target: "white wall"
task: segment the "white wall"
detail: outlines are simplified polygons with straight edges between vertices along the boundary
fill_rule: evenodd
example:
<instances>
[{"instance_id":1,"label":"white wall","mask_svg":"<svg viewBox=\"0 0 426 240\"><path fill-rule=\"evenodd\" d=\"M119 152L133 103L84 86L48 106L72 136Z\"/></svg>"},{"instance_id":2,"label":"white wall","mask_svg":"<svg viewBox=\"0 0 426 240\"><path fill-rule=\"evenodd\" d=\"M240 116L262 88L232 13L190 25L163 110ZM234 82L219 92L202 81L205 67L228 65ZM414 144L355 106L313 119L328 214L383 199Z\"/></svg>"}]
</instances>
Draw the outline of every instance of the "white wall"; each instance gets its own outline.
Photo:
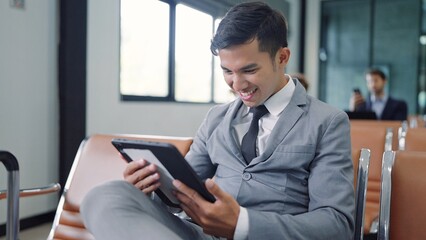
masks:
<instances>
[{"instance_id":1,"label":"white wall","mask_svg":"<svg viewBox=\"0 0 426 240\"><path fill-rule=\"evenodd\" d=\"M21 187L27 188L43 186L53 182L58 182L58 145L58 110L57 67L57 1L47 0L25 1L26 5L24 10L9 7L9 0L2 0L0 4L0 142L0 149L12 152L17 158L20 165ZM57 208L57 193L43 196L39 196L21 199L20 210L20 217L23 218L48 212ZM4 167L0 163L0 189L6 189L7 173ZM0 224L4 224L6 220L6 200L1 200L0 205Z\"/></svg>"},{"instance_id":2,"label":"white wall","mask_svg":"<svg viewBox=\"0 0 426 240\"><path fill-rule=\"evenodd\" d=\"M88 15L87 78L87 134L102 133L124 133L147 134L155 134L179 136L193 136L211 105L207 104L159 103L149 102L121 102L119 92L119 0L92 0L88 2Z\"/></svg>"}]
</instances>

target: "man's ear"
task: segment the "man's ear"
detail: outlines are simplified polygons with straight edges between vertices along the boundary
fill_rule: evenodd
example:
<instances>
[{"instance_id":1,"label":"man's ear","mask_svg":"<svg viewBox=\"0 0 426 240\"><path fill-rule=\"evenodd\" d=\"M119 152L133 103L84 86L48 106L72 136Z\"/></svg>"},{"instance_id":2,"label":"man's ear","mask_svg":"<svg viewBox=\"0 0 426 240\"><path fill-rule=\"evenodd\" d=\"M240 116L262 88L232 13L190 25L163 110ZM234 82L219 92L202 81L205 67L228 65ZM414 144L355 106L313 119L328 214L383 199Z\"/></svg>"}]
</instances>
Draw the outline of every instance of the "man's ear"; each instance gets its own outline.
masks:
<instances>
[{"instance_id":1,"label":"man's ear","mask_svg":"<svg viewBox=\"0 0 426 240\"><path fill-rule=\"evenodd\" d=\"M279 65L282 65L284 67L287 65L290 58L290 52L289 48L285 47L278 49L277 56Z\"/></svg>"}]
</instances>

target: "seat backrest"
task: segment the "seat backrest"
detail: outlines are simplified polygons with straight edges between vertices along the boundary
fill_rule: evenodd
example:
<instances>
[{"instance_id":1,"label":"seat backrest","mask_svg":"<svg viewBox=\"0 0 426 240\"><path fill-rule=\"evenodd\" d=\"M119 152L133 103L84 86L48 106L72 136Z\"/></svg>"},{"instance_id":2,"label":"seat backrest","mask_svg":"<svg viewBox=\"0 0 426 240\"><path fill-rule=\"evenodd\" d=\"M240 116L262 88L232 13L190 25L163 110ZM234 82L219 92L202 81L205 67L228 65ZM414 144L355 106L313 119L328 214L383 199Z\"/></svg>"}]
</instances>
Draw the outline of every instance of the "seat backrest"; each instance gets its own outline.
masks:
<instances>
[{"instance_id":1,"label":"seat backrest","mask_svg":"<svg viewBox=\"0 0 426 240\"><path fill-rule=\"evenodd\" d=\"M378 217L379 212L380 192L381 166L382 155L385 149L387 129L396 123L392 121L362 120L351 120L351 135L352 155L352 159L356 160L360 158L360 152L362 148L366 148L370 150L371 155L370 160L368 180L364 219L364 233L369 233L371 229L371 226ZM396 145L398 144L396 140ZM354 181L356 183L355 178Z\"/></svg>"},{"instance_id":2,"label":"seat backrest","mask_svg":"<svg viewBox=\"0 0 426 240\"><path fill-rule=\"evenodd\" d=\"M380 213L380 217L378 239L426 239L426 229L424 225L426 221L426 180L425 176L426 168L426 152L406 151L399 151L395 152L386 153L383 160L383 169Z\"/></svg>"},{"instance_id":3,"label":"seat backrest","mask_svg":"<svg viewBox=\"0 0 426 240\"><path fill-rule=\"evenodd\" d=\"M184 155L188 152L193 138L184 138L160 136L138 135L93 135L82 142L77 153L57 209L53 225L48 239L95 239L85 228L79 213L80 205L84 197L93 187L111 180L118 179L122 179L122 173L126 166L126 162L121 158L118 152L111 143L112 138L119 138L138 139L150 141L167 142L175 145L180 152Z\"/></svg>"},{"instance_id":4,"label":"seat backrest","mask_svg":"<svg viewBox=\"0 0 426 240\"><path fill-rule=\"evenodd\" d=\"M381 120L351 120L351 126L366 126L389 129L390 127L392 130L392 135L393 135L391 143L392 147L392 148L388 150L398 150L399 145L398 138L398 133L399 129L402 125L402 121Z\"/></svg>"},{"instance_id":5,"label":"seat backrest","mask_svg":"<svg viewBox=\"0 0 426 240\"><path fill-rule=\"evenodd\" d=\"M408 128L405 137L405 146L404 150L411 151L426 151L426 128Z\"/></svg>"}]
</instances>

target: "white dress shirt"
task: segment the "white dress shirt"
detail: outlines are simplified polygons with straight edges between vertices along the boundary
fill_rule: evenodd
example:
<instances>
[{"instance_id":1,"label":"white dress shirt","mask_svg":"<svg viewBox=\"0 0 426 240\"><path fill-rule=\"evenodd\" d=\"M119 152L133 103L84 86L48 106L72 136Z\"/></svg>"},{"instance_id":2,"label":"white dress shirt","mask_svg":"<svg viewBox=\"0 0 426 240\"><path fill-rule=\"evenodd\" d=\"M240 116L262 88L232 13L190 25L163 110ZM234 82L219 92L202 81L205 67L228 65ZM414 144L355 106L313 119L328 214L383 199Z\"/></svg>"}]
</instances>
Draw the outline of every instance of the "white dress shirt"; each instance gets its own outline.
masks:
<instances>
[{"instance_id":1,"label":"white dress shirt","mask_svg":"<svg viewBox=\"0 0 426 240\"><path fill-rule=\"evenodd\" d=\"M381 116L383 112L385 105L387 101L388 97L389 96L385 95L381 98L377 98L375 95L371 95L370 99L371 101L371 109L375 112L378 119L381 119Z\"/></svg>"}]
</instances>

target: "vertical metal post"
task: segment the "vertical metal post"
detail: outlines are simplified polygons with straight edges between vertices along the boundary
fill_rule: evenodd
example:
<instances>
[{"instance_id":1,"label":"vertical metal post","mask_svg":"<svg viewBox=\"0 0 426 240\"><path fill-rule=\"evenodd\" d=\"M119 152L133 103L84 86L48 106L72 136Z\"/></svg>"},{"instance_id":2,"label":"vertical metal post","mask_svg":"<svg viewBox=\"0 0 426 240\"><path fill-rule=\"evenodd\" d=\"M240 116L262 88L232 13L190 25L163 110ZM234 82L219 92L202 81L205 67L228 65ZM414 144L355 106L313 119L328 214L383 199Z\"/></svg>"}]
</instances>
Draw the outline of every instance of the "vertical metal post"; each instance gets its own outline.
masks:
<instances>
[{"instance_id":1,"label":"vertical metal post","mask_svg":"<svg viewBox=\"0 0 426 240\"><path fill-rule=\"evenodd\" d=\"M356 198L355 205L356 203L355 216L355 229L354 240L363 240L364 222L365 206L367 190L368 179L368 175L370 162L370 156L371 154L369 149L363 148L361 150L357 172L356 193Z\"/></svg>"},{"instance_id":2,"label":"vertical metal post","mask_svg":"<svg viewBox=\"0 0 426 240\"><path fill-rule=\"evenodd\" d=\"M377 237L378 240L389 240L390 236L390 209L391 201L392 179L392 170L395 159L396 151L387 151L383 153L382 163L381 184L380 199L379 222L378 232Z\"/></svg>"},{"instance_id":3,"label":"vertical metal post","mask_svg":"<svg viewBox=\"0 0 426 240\"><path fill-rule=\"evenodd\" d=\"M7 200L7 211L6 234L6 240L17 240L19 231L19 166L17 160L14 155L8 152L4 151L0 151L0 160L5 166L8 172L8 177Z\"/></svg>"}]
</instances>

